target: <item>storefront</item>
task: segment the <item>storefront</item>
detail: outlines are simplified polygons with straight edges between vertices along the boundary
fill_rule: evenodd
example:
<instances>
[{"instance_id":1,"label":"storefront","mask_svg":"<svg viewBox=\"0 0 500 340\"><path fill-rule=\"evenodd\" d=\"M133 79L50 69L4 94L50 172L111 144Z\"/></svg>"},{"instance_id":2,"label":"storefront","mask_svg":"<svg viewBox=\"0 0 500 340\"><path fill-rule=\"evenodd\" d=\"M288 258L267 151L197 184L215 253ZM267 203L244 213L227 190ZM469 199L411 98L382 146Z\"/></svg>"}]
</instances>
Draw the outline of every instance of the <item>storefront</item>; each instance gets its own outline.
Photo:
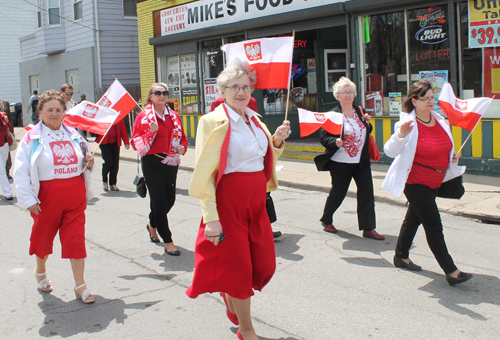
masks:
<instances>
[{"instance_id":1,"label":"storefront","mask_svg":"<svg viewBox=\"0 0 500 340\"><path fill-rule=\"evenodd\" d=\"M149 0L138 3L139 35L141 54L141 78L154 73L155 80L170 84L170 97L183 117L188 136L193 142L199 117L209 111L211 102L217 98L215 80L225 64L224 54L220 48L223 44L264 37L278 37L296 32L289 106L289 118L292 123L292 139L299 139L297 107L319 112L328 111L338 104L332 94L332 84L342 76L350 77L358 86L357 102L373 115L374 135L380 150L392 133L403 101L412 82L425 78L433 83L436 95L445 81L451 82L457 96L463 99L496 95L499 99L495 99L462 151L462 156L470 169L500 173L500 71L500 29L500 0L437 1L355 0L348 1L338 0L307 1L303 0L220 0L172 1ZM286 105L287 89L254 90L260 113L271 129L282 123ZM468 136L468 131L453 127L453 133L457 149ZM142 84L142 92L146 91L150 84Z\"/></svg>"},{"instance_id":2,"label":"storefront","mask_svg":"<svg viewBox=\"0 0 500 340\"><path fill-rule=\"evenodd\" d=\"M379 1L376 9L369 5L370 1L355 0L346 3L346 10L350 11L356 30L359 59L357 76L359 86L358 93L366 110L374 116L375 137L380 150L393 131L393 127L398 118L402 103L406 97L409 86L415 81L424 80L432 82L435 95L437 98L445 81L451 82L458 98L467 99L478 97L498 97L492 103L462 150L463 160L470 170L494 172L500 173L500 98L500 47L500 22L499 17L500 1L472 0L467 1L417 2L420 4L405 3L404 7L389 6L395 1L386 1L386 6L380 6L384 1ZM452 130L457 150L469 136L470 132L454 126ZM436 100L435 110L443 114Z\"/></svg>"}]
</instances>

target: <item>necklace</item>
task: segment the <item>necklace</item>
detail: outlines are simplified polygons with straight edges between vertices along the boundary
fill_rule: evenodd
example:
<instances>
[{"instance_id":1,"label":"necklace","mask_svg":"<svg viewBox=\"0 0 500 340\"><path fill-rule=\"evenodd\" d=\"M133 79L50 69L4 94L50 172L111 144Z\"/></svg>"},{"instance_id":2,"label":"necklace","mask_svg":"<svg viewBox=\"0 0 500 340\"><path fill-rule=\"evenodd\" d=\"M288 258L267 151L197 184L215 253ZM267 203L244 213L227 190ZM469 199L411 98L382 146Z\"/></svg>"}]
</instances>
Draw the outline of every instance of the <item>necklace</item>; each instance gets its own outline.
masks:
<instances>
[{"instance_id":1,"label":"necklace","mask_svg":"<svg viewBox=\"0 0 500 340\"><path fill-rule=\"evenodd\" d=\"M425 121L420 118L417 116L416 117L419 121L425 124L430 124L432 120L432 116L431 114L429 121Z\"/></svg>"},{"instance_id":2,"label":"necklace","mask_svg":"<svg viewBox=\"0 0 500 340\"><path fill-rule=\"evenodd\" d=\"M65 134L64 131L60 130L50 130L48 133L49 136L56 141L60 141L64 139Z\"/></svg>"}]
</instances>

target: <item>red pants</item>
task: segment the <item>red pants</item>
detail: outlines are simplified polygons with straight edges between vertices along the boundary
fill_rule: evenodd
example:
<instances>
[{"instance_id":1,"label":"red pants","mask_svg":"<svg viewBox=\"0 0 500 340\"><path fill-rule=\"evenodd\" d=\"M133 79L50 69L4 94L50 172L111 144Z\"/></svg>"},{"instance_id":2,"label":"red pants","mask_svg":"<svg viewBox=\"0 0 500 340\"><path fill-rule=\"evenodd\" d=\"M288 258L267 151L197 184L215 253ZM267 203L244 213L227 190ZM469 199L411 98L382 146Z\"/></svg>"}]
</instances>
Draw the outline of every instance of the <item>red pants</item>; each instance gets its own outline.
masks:
<instances>
[{"instance_id":1,"label":"red pants","mask_svg":"<svg viewBox=\"0 0 500 340\"><path fill-rule=\"evenodd\" d=\"M31 242L29 251L30 255L36 254L38 257L43 258L47 255L53 253L53 242L58 230L62 248L62 258L80 259L86 257L85 236L85 225L86 191L83 176L77 176L67 179L58 179L40 182L40 191L38 197L40 201L40 207L41 211L39 215L31 214L34 222L30 239Z\"/></svg>"},{"instance_id":2,"label":"red pants","mask_svg":"<svg viewBox=\"0 0 500 340\"><path fill-rule=\"evenodd\" d=\"M216 194L217 210L226 239L216 247L204 237L205 226L202 219L195 249L195 268L193 282L186 292L188 296L194 298L203 293L210 292L227 292L230 296L240 299L245 299L254 295L253 289L260 290L269 282L275 271L276 265L274 244L271 226L266 210L266 179L263 171L250 173L233 173L224 175L217 186Z\"/></svg>"}]
</instances>

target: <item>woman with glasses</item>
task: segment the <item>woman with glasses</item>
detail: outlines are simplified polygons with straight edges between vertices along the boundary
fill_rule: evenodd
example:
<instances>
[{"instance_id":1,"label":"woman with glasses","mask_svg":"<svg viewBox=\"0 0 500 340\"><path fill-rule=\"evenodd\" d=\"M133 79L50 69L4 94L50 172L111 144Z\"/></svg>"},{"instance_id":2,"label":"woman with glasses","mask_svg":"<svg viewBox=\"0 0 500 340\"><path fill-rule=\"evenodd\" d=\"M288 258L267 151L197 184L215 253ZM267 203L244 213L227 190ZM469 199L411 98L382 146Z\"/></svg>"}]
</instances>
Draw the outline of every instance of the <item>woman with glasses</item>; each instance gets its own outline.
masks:
<instances>
[{"instance_id":1,"label":"woman with glasses","mask_svg":"<svg viewBox=\"0 0 500 340\"><path fill-rule=\"evenodd\" d=\"M141 158L142 169L150 197L150 207L149 222L147 226L151 241L156 243L160 242L158 238L159 233L165 244L165 252L172 256L179 256L180 252L174 244L167 216L175 201L176 195L176 181L180 156L185 154L188 142L183 130L181 120L177 112L169 108L167 104L168 96L168 86L163 83L154 83L149 89L144 110L136 117L133 128L132 147L137 150Z\"/></svg>"},{"instance_id":2,"label":"woman with glasses","mask_svg":"<svg viewBox=\"0 0 500 340\"><path fill-rule=\"evenodd\" d=\"M465 171L465 166L458 166L459 157L454 151L453 140L449 123L440 115L433 110L435 99L431 84L427 82L416 82L410 88L408 96L403 105L404 112L400 112L400 120L395 126L394 133L384 146L385 155L395 158L384 180L382 187L398 198L404 193L409 203L405 218L402 224L393 261L395 266L413 271L422 271L421 267L412 262L409 257L409 251L418 228L421 223L424 228L428 244L438 263L445 273L447 281L451 285L462 283L470 279L473 275L459 271L448 252L444 238L442 223L436 201L437 190L443 182L462 175Z\"/></svg>"},{"instance_id":3,"label":"woman with glasses","mask_svg":"<svg viewBox=\"0 0 500 340\"><path fill-rule=\"evenodd\" d=\"M250 309L250 300L255 290L261 290L269 281L274 274L276 263L273 235L269 218L266 211L266 192L278 189L275 167L276 161L284 149L284 141L290 134L290 122L285 120L272 136L265 124L261 122L256 112L247 107L250 100L254 85L257 81L255 71L246 63L236 60L226 66L217 79L217 86L224 99L224 103L199 120L196 138L196 164L188 194L201 200L202 216L195 249L195 268L193 282L186 292L189 297L196 298L199 294L216 292L220 293L226 305L226 315L239 329L237 335L239 339L252 340L258 339L252 324Z\"/></svg>"},{"instance_id":4,"label":"woman with glasses","mask_svg":"<svg viewBox=\"0 0 500 340\"><path fill-rule=\"evenodd\" d=\"M341 135L333 135L322 129L320 133L320 142L326 149L324 153L314 158L318 171L330 171L332 186L325 204L323 215L320 220L325 232L336 233L337 229L333 224L333 215L340 206L346 196L351 180L354 179L357 187L357 207L358 227L364 237L380 240L385 240L384 236L377 233L376 228L373 184L370 159L368 149L369 136L373 128L370 122L371 116L365 113L361 107L353 105L356 94L356 85L346 77L342 77L333 86L333 94L340 104L332 110L344 114L344 121Z\"/></svg>"}]
</instances>

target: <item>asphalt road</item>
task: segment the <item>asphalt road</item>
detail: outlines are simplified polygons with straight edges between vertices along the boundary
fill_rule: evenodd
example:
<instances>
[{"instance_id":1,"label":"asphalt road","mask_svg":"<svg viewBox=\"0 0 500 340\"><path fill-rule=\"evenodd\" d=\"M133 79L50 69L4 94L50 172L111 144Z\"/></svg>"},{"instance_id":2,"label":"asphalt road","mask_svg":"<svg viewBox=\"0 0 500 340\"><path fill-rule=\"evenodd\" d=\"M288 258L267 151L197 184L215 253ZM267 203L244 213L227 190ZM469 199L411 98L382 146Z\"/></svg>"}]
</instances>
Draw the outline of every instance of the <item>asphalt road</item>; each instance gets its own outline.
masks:
<instances>
[{"instance_id":1,"label":"asphalt road","mask_svg":"<svg viewBox=\"0 0 500 340\"><path fill-rule=\"evenodd\" d=\"M385 242L362 238L357 228L355 199L347 198L335 216L335 225L340 231L336 234L324 233L318 221L326 197L326 193L281 187L273 194L279 221L273 224L273 230L281 230L284 234L276 243L277 271L270 283L252 299L252 312L257 333L264 339L498 339L500 328L500 286L498 262L500 255L498 225L481 223L462 217L442 213L448 247L459 269L475 274L471 281L456 287L450 287L426 244L424 231L419 229L411 254L413 261L425 268L422 272L414 273L392 267L392 259L396 240L405 211L404 207L381 203L376 204L378 231L386 235ZM149 211L149 197L142 199L136 195L132 183L136 170L136 163L121 161L118 183L121 192L102 192L100 173L101 159L97 156L97 169L93 175L93 186L96 196L87 207L87 251L86 281L97 297L94 305L85 305L75 298L69 261L60 259L60 244L57 236L54 246L54 254L49 259L47 273L55 288L51 294L37 292L33 270L36 260L28 255L29 241L32 219L19 205L0 200L1 231L0 252L3 259L0 263L2 298L0 305L0 339L42 339L46 338L95 339L236 339L236 327L226 318L224 304L218 294L206 294L195 299L188 298L184 293L193 278L194 245L201 214L198 201L186 195L191 173L187 171L179 171L177 201L169 216L175 242L181 251L181 257L166 256L161 245L151 243L145 228Z\"/></svg>"}]
</instances>

